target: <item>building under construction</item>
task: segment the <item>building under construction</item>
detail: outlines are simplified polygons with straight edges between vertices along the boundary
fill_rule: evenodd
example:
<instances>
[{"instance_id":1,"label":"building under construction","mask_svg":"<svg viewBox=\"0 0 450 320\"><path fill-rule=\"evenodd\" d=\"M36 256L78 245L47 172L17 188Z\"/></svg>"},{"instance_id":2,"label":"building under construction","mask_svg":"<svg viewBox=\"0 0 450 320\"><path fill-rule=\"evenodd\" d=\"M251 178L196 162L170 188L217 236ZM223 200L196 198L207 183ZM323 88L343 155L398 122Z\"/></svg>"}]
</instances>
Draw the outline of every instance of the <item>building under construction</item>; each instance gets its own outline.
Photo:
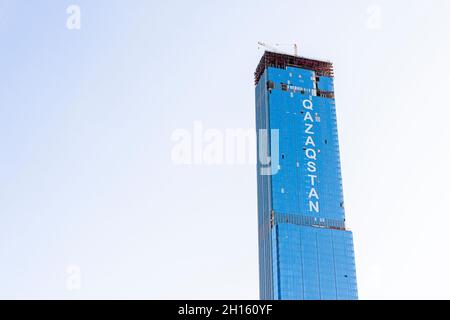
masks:
<instances>
[{"instance_id":1,"label":"building under construction","mask_svg":"<svg viewBox=\"0 0 450 320\"><path fill-rule=\"evenodd\" d=\"M352 232L346 229L340 162L333 80L333 63L279 53L266 51L255 71L256 97L256 125L259 133L258 146L258 213L259 235L260 285L260 299L358 299Z\"/></svg>"}]
</instances>

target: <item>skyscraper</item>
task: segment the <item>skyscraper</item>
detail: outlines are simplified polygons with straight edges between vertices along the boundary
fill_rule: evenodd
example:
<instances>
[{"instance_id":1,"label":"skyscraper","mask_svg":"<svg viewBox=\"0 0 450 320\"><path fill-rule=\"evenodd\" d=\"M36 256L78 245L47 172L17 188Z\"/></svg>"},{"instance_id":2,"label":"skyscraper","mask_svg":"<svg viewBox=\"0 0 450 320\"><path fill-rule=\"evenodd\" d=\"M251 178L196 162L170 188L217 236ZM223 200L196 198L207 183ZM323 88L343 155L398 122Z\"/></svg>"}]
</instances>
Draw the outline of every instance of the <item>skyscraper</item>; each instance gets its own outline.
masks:
<instances>
[{"instance_id":1,"label":"skyscraper","mask_svg":"<svg viewBox=\"0 0 450 320\"><path fill-rule=\"evenodd\" d=\"M258 132L258 208L260 277L260 299L286 299L290 300L305 299L358 299L352 233L346 229L340 163L333 79L333 65L328 62L266 51L255 72L256 96L256 125Z\"/></svg>"}]
</instances>

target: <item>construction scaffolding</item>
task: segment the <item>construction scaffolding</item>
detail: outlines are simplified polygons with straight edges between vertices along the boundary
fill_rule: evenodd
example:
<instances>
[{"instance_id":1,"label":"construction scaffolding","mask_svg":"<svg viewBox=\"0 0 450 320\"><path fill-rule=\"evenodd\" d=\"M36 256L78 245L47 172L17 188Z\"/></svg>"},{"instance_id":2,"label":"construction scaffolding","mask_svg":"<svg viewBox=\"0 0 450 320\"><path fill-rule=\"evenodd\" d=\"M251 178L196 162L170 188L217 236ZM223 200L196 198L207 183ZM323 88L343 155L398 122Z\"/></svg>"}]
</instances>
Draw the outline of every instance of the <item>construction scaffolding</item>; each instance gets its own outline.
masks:
<instances>
[{"instance_id":1,"label":"construction scaffolding","mask_svg":"<svg viewBox=\"0 0 450 320\"><path fill-rule=\"evenodd\" d=\"M294 56L286 54L277 53L275 52L265 51L256 69L255 74L255 85L258 83L260 78L264 72L266 68L271 67L279 68L284 69L289 66L301 68L311 70L316 72L318 76L334 77L333 66L331 62L311 59L303 57Z\"/></svg>"}]
</instances>

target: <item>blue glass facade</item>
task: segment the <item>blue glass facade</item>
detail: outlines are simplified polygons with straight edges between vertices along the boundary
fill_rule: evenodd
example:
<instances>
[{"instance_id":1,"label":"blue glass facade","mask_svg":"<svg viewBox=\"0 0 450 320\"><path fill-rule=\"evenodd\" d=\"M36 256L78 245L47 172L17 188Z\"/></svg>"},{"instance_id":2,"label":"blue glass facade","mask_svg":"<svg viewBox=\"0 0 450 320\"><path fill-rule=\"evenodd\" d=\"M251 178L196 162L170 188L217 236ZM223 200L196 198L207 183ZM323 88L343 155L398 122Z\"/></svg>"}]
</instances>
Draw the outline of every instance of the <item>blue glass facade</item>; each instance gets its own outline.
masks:
<instances>
[{"instance_id":1,"label":"blue glass facade","mask_svg":"<svg viewBox=\"0 0 450 320\"><path fill-rule=\"evenodd\" d=\"M258 145L258 208L260 275L260 299L358 299L352 233L346 229L340 165L332 67L331 63L266 52L261 61L256 72L256 123L259 134ZM265 155L270 156L271 162L262 161Z\"/></svg>"}]
</instances>

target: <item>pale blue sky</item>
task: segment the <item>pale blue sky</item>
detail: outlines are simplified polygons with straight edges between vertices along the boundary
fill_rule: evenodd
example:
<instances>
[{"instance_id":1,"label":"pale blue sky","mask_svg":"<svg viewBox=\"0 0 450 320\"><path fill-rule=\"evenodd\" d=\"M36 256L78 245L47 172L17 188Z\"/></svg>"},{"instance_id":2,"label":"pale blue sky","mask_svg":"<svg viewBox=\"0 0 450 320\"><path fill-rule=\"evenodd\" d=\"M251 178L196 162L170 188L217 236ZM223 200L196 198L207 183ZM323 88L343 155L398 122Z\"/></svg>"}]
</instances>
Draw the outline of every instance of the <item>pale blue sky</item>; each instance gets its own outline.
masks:
<instances>
[{"instance_id":1,"label":"pale blue sky","mask_svg":"<svg viewBox=\"0 0 450 320\"><path fill-rule=\"evenodd\" d=\"M171 134L178 128L192 129L194 121L200 120L206 128L254 128L254 98L253 73L262 53L256 41L279 43L299 42L301 55L329 59L335 63L335 81L347 221L354 234L360 298L448 298L450 260L448 253L450 154L449 105L445 96L450 78L449 1L321 1L142 1L26 1L0 0L0 219L0 298L243 298L258 299L256 170L252 165L230 166L175 166L171 160ZM66 29L66 9L71 3L81 7L81 30ZM81 271L81 290L67 290L67 266L78 265ZM373 25L372 7L380 9L380 23Z\"/></svg>"}]
</instances>

